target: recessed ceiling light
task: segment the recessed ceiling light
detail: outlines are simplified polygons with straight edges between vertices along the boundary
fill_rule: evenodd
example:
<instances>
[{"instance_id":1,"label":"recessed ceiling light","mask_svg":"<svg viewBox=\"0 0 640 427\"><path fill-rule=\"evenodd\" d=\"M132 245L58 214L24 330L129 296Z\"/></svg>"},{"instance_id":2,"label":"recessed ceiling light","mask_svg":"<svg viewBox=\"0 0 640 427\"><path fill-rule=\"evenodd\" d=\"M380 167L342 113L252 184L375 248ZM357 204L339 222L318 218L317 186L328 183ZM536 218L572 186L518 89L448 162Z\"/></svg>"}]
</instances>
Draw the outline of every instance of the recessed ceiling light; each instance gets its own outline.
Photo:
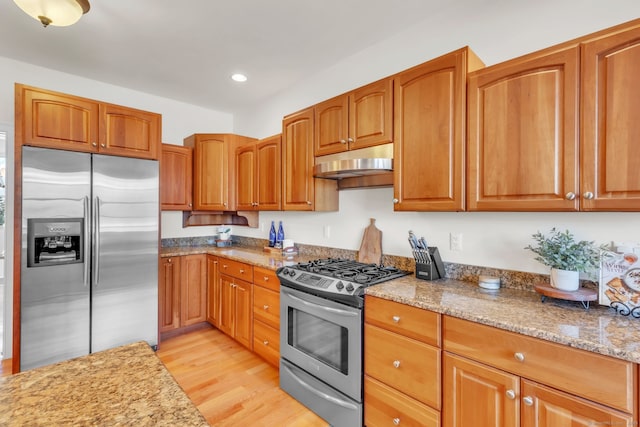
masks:
<instances>
[{"instance_id":1,"label":"recessed ceiling light","mask_svg":"<svg viewBox=\"0 0 640 427\"><path fill-rule=\"evenodd\" d=\"M239 73L236 73L231 76L232 80L236 81L237 82L243 82L247 81L247 76L243 74Z\"/></svg>"}]
</instances>

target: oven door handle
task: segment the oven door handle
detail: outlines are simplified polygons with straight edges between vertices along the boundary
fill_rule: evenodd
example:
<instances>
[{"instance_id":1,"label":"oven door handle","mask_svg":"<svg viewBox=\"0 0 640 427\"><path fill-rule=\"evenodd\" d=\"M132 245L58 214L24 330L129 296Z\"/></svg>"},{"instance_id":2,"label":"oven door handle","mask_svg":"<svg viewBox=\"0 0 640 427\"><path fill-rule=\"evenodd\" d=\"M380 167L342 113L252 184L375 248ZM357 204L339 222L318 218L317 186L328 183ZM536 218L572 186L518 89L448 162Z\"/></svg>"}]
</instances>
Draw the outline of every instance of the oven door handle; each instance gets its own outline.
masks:
<instances>
[{"instance_id":1,"label":"oven door handle","mask_svg":"<svg viewBox=\"0 0 640 427\"><path fill-rule=\"evenodd\" d=\"M309 307L312 307L316 309L322 310L329 313L338 314L343 316L356 317L359 315L359 312L350 311L346 310L329 307L313 303L314 302L307 301L286 291L287 290L282 290L282 292L292 299Z\"/></svg>"},{"instance_id":2,"label":"oven door handle","mask_svg":"<svg viewBox=\"0 0 640 427\"><path fill-rule=\"evenodd\" d=\"M356 410L359 408L352 403L338 398L325 393L316 389L312 386L304 381L300 378L290 369L288 367L281 364L281 368L285 369L292 379L296 381L300 386L319 397L334 404L338 405L350 410Z\"/></svg>"}]
</instances>

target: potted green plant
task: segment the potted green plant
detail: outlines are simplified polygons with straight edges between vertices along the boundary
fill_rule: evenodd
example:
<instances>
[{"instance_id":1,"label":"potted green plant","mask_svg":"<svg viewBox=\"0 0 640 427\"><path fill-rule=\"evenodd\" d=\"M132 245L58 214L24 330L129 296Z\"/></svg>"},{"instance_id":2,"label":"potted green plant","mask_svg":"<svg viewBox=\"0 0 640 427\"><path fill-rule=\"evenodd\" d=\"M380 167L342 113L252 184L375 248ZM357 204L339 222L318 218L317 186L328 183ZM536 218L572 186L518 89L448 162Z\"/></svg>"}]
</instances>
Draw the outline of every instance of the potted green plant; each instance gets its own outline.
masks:
<instances>
[{"instance_id":1,"label":"potted green plant","mask_svg":"<svg viewBox=\"0 0 640 427\"><path fill-rule=\"evenodd\" d=\"M558 230L554 226L547 237L539 231L531 236L537 244L536 246L529 245L524 248L530 250L536 254L535 260L551 268L551 286L564 291L574 291L579 289L579 272L590 273L598 268L602 246L598 246L592 241L576 241L573 235L567 230L563 232Z\"/></svg>"}]
</instances>

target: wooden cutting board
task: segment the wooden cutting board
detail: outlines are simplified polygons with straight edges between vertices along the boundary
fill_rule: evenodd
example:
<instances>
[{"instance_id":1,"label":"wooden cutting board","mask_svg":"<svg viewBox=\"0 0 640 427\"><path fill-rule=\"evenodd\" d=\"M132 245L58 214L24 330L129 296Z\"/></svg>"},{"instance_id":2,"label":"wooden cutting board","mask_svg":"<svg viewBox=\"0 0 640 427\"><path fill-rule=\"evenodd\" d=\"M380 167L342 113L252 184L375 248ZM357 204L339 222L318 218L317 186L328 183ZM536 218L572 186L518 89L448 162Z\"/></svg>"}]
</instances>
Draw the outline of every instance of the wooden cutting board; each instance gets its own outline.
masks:
<instances>
[{"instance_id":1,"label":"wooden cutting board","mask_svg":"<svg viewBox=\"0 0 640 427\"><path fill-rule=\"evenodd\" d=\"M371 218L369 226L365 228L364 234L358 255L358 262L380 264L382 257L382 247L381 243L382 237L382 233L375 225L375 218Z\"/></svg>"}]
</instances>

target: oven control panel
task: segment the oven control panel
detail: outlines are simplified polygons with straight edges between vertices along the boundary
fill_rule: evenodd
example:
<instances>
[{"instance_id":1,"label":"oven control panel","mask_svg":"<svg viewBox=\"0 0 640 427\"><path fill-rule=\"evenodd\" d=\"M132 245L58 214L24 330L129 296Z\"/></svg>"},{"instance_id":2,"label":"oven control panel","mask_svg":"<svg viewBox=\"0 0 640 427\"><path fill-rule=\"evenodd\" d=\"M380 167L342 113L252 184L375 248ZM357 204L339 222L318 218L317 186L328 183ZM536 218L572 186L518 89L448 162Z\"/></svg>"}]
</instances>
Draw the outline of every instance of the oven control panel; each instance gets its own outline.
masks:
<instances>
[{"instance_id":1,"label":"oven control panel","mask_svg":"<svg viewBox=\"0 0 640 427\"><path fill-rule=\"evenodd\" d=\"M299 288L309 288L316 289L331 293L347 295L355 295L362 294L364 287L350 282L321 275L298 270L291 268L283 267L276 272L282 283L288 286Z\"/></svg>"}]
</instances>

